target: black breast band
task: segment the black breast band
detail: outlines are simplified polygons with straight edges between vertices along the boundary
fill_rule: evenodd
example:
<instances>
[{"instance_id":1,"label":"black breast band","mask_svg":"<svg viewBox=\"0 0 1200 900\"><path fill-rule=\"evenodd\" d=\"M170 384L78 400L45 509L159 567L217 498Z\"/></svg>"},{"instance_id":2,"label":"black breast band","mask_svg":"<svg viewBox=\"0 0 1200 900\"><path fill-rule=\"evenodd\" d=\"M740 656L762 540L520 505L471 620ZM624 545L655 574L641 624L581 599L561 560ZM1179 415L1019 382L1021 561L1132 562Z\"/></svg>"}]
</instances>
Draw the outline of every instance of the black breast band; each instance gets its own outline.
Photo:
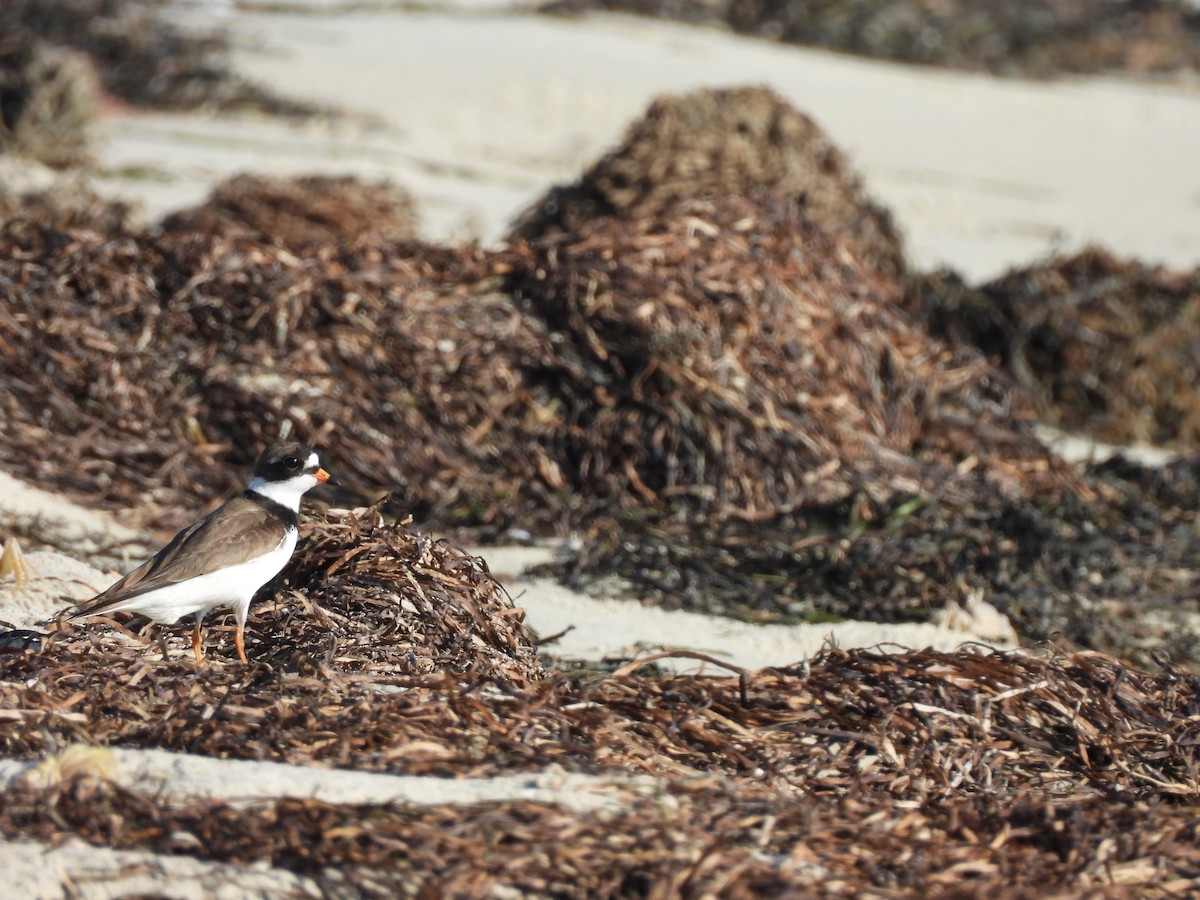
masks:
<instances>
[{"instance_id":1,"label":"black breast band","mask_svg":"<svg viewBox=\"0 0 1200 900\"><path fill-rule=\"evenodd\" d=\"M255 491L247 490L245 496L269 513L283 522L290 528L298 528L299 520L299 515L284 505Z\"/></svg>"}]
</instances>

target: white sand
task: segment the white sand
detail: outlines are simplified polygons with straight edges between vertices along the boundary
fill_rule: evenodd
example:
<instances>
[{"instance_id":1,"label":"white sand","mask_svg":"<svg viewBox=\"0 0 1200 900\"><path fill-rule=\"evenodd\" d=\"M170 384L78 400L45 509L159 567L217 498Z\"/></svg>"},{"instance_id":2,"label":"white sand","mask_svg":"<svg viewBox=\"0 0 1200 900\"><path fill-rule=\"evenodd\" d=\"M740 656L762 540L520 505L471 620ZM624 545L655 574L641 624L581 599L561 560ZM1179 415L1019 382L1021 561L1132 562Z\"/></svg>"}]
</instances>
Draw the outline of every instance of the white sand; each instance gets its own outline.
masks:
<instances>
[{"instance_id":1,"label":"white sand","mask_svg":"<svg viewBox=\"0 0 1200 900\"><path fill-rule=\"evenodd\" d=\"M58 900L62 898L101 900L148 896L185 900L242 900L246 898L321 897L321 892L312 881L285 870L259 866L239 866L210 863L189 857L97 848L75 839L54 847L32 841L0 842L0 869L12 894L0 891L0 895L27 900Z\"/></svg>"},{"instance_id":2,"label":"white sand","mask_svg":"<svg viewBox=\"0 0 1200 900\"><path fill-rule=\"evenodd\" d=\"M643 775L624 778L601 777L551 770L493 777L452 779L416 776L404 776L317 767L302 767L273 762L225 759L159 750L99 750L91 771L136 791L179 799L206 800L245 804L284 798L311 799L333 804L390 804L440 805L514 801L524 801L561 806L576 812L601 813L621 810L631 795L652 793L660 787L658 779ZM0 788L5 788L35 770L36 763L0 759ZM449 748L421 747L412 747L412 754L453 753Z\"/></svg>"},{"instance_id":3,"label":"white sand","mask_svg":"<svg viewBox=\"0 0 1200 900\"><path fill-rule=\"evenodd\" d=\"M122 525L110 514L80 506L56 494L44 490L0 471L0 540L16 524L33 531L45 532L57 545L70 547L80 552L91 552L120 543L136 544L142 536L137 532Z\"/></svg>"},{"instance_id":4,"label":"white sand","mask_svg":"<svg viewBox=\"0 0 1200 900\"><path fill-rule=\"evenodd\" d=\"M510 585L516 604L526 610L528 623L543 637L567 632L542 649L562 658L591 660L637 656L669 649L698 651L740 668L755 669L767 666L788 666L816 656L829 643L845 648L873 647L952 650L969 641L981 641L1000 647L1016 646L1016 636L1008 620L985 603L971 615L954 610L947 618L955 624L894 624L853 621L819 624L781 625L756 625L725 618L682 611L669 611L623 599L596 599L571 591L550 580L535 579ZM675 672L723 674L721 666L682 657L657 661L659 666ZM484 551L489 561L504 556L501 548Z\"/></svg>"},{"instance_id":5,"label":"white sand","mask_svg":"<svg viewBox=\"0 0 1200 900\"><path fill-rule=\"evenodd\" d=\"M28 581L19 584L12 578L0 579L0 621L21 629L40 629L45 622L72 605L95 596L115 581L117 576L94 567L82 561L55 551L40 550L24 554L31 569ZM0 517L0 534L3 530L3 519Z\"/></svg>"}]
</instances>

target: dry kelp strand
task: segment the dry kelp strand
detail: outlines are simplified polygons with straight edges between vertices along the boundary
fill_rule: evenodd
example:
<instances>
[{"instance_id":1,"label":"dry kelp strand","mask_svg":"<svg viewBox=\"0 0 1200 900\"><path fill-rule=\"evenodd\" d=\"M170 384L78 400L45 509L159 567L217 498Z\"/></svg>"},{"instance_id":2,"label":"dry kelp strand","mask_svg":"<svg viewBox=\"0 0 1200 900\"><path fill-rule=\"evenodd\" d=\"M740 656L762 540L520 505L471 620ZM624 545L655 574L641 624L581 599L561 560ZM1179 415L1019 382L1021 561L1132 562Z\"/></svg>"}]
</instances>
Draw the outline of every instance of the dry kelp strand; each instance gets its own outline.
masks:
<instances>
[{"instance_id":1,"label":"dry kelp strand","mask_svg":"<svg viewBox=\"0 0 1200 900\"><path fill-rule=\"evenodd\" d=\"M309 242L399 241L416 238L416 203L408 192L387 181L367 182L351 176L312 175L293 177L241 174L218 183L203 204L171 214L158 226L167 232L249 237L269 243L277 242L300 249Z\"/></svg>"},{"instance_id":2,"label":"dry kelp strand","mask_svg":"<svg viewBox=\"0 0 1200 900\"><path fill-rule=\"evenodd\" d=\"M858 258L889 277L905 271L902 239L888 212L869 198L849 159L816 122L774 92L761 86L701 90L656 98L643 116L629 127L620 144L598 160L572 184L554 187L517 218L509 238L531 240L580 230L587 222L603 217L633 220L656 214L682 201L768 194L799 201L810 220L825 231L844 238Z\"/></svg>"},{"instance_id":3,"label":"dry kelp strand","mask_svg":"<svg viewBox=\"0 0 1200 900\"><path fill-rule=\"evenodd\" d=\"M372 894L501 885L550 896L654 895L656 890L738 896L810 886L831 895L904 896L919 888L953 897L967 885L995 896L1017 896L1032 883L1068 890L1132 885L1169 892L1200 876L1200 856L1191 808L1200 798L1200 699L1196 677L1179 671L1138 672L1100 654L830 652L796 669L767 669L727 678L655 675L633 664L616 673L546 679L502 694L481 692L446 674L411 679L402 693L377 693L360 679L282 676L270 666L138 669L120 654L75 654L61 645L25 659L0 658L0 705L23 713L3 730L6 752L24 755L78 740L110 745L167 747L230 757L275 759L382 771L472 776L559 766L576 771L653 773L665 778L663 794L603 819L524 802L455 807L340 806L287 799L250 808L149 797L85 778L42 791L11 789L0 815L0 834L52 841L71 834L105 846L146 849L245 864L261 860L307 874L326 886Z\"/></svg>"},{"instance_id":4,"label":"dry kelp strand","mask_svg":"<svg viewBox=\"0 0 1200 900\"><path fill-rule=\"evenodd\" d=\"M1044 658L980 651L895 653L833 652L794 670L762 670L728 678L661 675L626 667L616 673L549 677L520 685L491 678L499 693L449 673L386 678L387 690L335 659L324 669L289 673L280 665L215 663L203 668L148 659L131 644L65 641L34 655L0 657L0 708L22 710L4 736L6 754L28 757L63 741L176 749L213 755L326 764L380 771L474 776L560 764L569 770L638 772L673 777L717 773L816 795L847 796L866 790L920 803L938 802L970 791L1010 796L1022 790L1057 799L1100 797L1128 801L1171 798L1194 802L1200 792L1200 707L1195 676L1171 669L1152 676L1097 653L1051 654Z\"/></svg>"},{"instance_id":5,"label":"dry kelp strand","mask_svg":"<svg viewBox=\"0 0 1200 900\"><path fill-rule=\"evenodd\" d=\"M630 223L600 222L571 237L494 253L417 244L312 245L303 259L280 247L210 236L134 236L119 242L22 227L1 235L0 287L5 306L0 339L23 351L0 359L7 422L0 457L17 473L105 506L141 510L149 523L175 526L241 475L229 465L249 461L286 418L325 452L361 501L393 489L396 502L424 523L549 530L611 516L613 506L756 521L856 494L885 498L951 482L963 464L981 473L999 490L1017 494L1072 489L1073 480L1029 434L1001 377L977 354L948 352L896 311L892 289L784 202L729 199L675 207ZM87 436L90 459L84 464L54 435Z\"/></svg>"},{"instance_id":6,"label":"dry kelp strand","mask_svg":"<svg viewBox=\"0 0 1200 900\"><path fill-rule=\"evenodd\" d=\"M909 280L910 301L936 334L978 347L989 356L1000 360L1037 400L1042 421L1118 444L1141 442L1192 450L1200 443L1200 373L1195 362L1200 352L1200 271L1180 272L1115 257L1102 249L1092 248L1074 255L1057 257L1014 271L974 289L952 273L936 273Z\"/></svg>"},{"instance_id":7,"label":"dry kelp strand","mask_svg":"<svg viewBox=\"0 0 1200 900\"><path fill-rule=\"evenodd\" d=\"M307 875L327 897L485 895L514 890L525 896L582 897L670 896L747 898L801 891L807 896L910 897L1028 897L1031 884L1052 896L1177 896L1194 888L1200 860L1192 817L1186 807L1093 800L1062 804L1024 795L1005 800L967 795L939 806L915 807L864 791L855 797L832 799L757 790L733 790L728 781L674 785L658 800L637 802L615 817L603 819L527 802L449 807L337 806L310 800L284 800L248 808L216 803L178 803L82 778L50 791L12 790L0 815L0 835L53 841L75 835L100 846L149 850L235 864L261 863Z\"/></svg>"}]
</instances>

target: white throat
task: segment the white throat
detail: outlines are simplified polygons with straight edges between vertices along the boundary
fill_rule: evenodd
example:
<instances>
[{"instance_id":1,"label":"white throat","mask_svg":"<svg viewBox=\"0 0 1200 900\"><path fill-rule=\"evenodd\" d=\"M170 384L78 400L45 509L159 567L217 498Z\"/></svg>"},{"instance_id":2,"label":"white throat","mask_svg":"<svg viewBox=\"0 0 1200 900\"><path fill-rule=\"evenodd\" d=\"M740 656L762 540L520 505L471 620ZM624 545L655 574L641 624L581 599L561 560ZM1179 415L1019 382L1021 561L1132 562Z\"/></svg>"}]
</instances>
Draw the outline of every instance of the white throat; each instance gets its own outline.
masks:
<instances>
[{"instance_id":1,"label":"white throat","mask_svg":"<svg viewBox=\"0 0 1200 900\"><path fill-rule=\"evenodd\" d=\"M300 474L284 481L273 481L269 482L260 477L255 477L248 486L248 490L276 502L294 512L298 513L301 499L306 492L318 484L316 477L311 474Z\"/></svg>"}]
</instances>

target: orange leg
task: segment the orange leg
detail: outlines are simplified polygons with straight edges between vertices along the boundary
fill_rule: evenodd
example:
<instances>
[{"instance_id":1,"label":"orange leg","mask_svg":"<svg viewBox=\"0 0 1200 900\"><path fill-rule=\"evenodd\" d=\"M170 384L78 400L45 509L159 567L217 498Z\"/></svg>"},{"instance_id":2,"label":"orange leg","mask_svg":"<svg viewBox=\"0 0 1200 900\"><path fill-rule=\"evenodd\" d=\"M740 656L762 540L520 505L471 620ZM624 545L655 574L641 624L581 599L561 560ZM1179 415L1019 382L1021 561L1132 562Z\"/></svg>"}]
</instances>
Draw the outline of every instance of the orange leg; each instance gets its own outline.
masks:
<instances>
[{"instance_id":1,"label":"orange leg","mask_svg":"<svg viewBox=\"0 0 1200 900\"><path fill-rule=\"evenodd\" d=\"M196 665L199 666L203 663L204 655L203 651L201 629L202 615L197 615L193 627L192 642Z\"/></svg>"},{"instance_id":2,"label":"orange leg","mask_svg":"<svg viewBox=\"0 0 1200 900\"><path fill-rule=\"evenodd\" d=\"M235 642L236 648L240 659L243 664L248 664L248 659L245 651L244 640L244 633L245 623L239 618L236 629Z\"/></svg>"}]
</instances>

